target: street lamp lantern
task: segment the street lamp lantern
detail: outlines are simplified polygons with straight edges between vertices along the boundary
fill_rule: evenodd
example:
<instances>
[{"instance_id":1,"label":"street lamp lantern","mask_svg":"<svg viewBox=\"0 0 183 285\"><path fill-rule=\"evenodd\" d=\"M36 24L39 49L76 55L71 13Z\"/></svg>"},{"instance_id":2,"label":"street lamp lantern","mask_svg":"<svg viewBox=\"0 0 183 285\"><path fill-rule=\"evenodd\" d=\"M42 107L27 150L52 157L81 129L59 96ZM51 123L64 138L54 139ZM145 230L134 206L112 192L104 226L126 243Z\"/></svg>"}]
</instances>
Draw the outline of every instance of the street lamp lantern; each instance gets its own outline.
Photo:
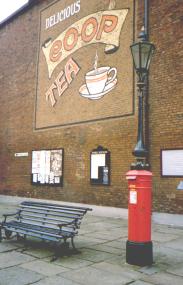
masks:
<instances>
[{"instance_id":1,"label":"street lamp lantern","mask_svg":"<svg viewBox=\"0 0 183 285\"><path fill-rule=\"evenodd\" d=\"M139 78L139 82L142 83L144 83L145 78L148 72L152 56L155 50L155 45L145 40L145 35L143 31L141 31L139 38L141 38L141 41L138 42L133 44L130 46L133 60L134 66L134 67Z\"/></svg>"},{"instance_id":2,"label":"street lamp lantern","mask_svg":"<svg viewBox=\"0 0 183 285\"><path fill-rule=\"evenodd\" d=\"M138 100L138 128L137 143L132 153L136 157L137 161L136 162L132 164L131 168L134 169L148 169L149 165L147 164L145 160L148 154L148 152L145 146L144 142L143 123L144 125L143 116L143 112L144 114L143 107L144 87L146 84L146 80L151 60L153 54L155 50L155 48L154 44L150 43L151 42L146 41L146 36L144 30L145 29L142 29L139 36L140 40L140 41L135 43L130 46L131 51L135 70L137 74L138 78L138 80L137 85L139 93Z\"/></svg>"}]
</instances>

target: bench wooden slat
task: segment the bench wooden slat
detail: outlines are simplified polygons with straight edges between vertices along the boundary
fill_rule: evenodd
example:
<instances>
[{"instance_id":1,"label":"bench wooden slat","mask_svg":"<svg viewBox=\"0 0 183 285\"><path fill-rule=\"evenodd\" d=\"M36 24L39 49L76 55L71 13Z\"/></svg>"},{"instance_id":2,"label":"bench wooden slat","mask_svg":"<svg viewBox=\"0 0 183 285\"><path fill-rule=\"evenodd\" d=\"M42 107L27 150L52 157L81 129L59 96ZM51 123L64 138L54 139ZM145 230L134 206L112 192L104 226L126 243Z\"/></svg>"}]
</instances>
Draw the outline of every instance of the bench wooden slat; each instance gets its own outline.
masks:
<instances>
[{"instance_id":1,"label":"bench wooden slat","mask_svg":"<svg viewBox=\"0 0 183 285\"><path fill-rule=\"evenodd\" d=\"M49 204L45 202L45 203L43 202L25 201L20 204L22 205L34 205L32 204L39 205L44 207L48 206L47 207L65 208L66 208L70 210L71 209L75 211L82 211L80 212L92 211L92 209L87 207L76 206L72 206L60 204L58 205L59 204L49 203Z\"/></svg>"},{"instance_id":2,"label":"bench wooden slat","mask_svg":"<svg viewBox=\"0 0 183 285\"><path fill-rule=\"evenodd\" d=\"M43 239L45 240L54 241L52 242L57 242L61 239L60 238L52 237L47 238L49 237L46 235L47 234L41 236L40 238L40 235L37 233L31 232L30 231L28 235L34 237L36 237L43 240ZM17 227L16 231L14 228L7 228L8 230L14 232L18 234L25 235L25 231L22 229L18 229ZM26 234L27 236L27 233Z\"/></svg>"},{"instance_id":3,"label":"bench wooden slat","mask_svg":"<svg viewBox=\"0 0 183 285\"><path fill-rule=\"evenodd\" d=\"M58 208L48 207L43 207L45 208L38 206L31 206L31 207L27 205L28 206L23 206L22 208L36 209L40 210L44 209L44 211L48 211L48 212L50 211L59 213L59 212L68 214L72 214L76 215L75 214L79 216L82 216L82 213L81 212L77 212L77 213L74 211L67 210Z\"/></svg>"},{"instance_id":4,"label":"bench wooden slat","mask_svg":"<svg viewBox=\"0 0 183 285\"><path fill-rule=\"evenodd\" d=\"M16 229L20 229L25 231L23 232L28 234L30 232L40 233L40 235L42 234L50 236L57 237L59 238L59 237L60 236L60 238L62 238L64 237L60 234L60 235L59 234L55 235L57 234L52 234L45 231L36 230L31 228L25 228L25 227L23 228L14 226L10 226L9 229L11 230L15 230L16 232Z\"/></svg>"},{"instance_id":5,"label":"bench wooden slat","mask_svg":"<svg viewBox=\"0 0 183 285\"><path fill-rule=\"evenodd\" d=\"M21 205L22 208L29 206L30 207L35 207L36 205L37 209L39 207L41 209L54 210L58 210L62 212L66 212L76 214L82 215L85 214L86 210L82 209L84 210L74 208L60 207L52 206L44 205L46 206L41 205L37 205L33 204L31 205Z\"/></svg>"},{"instance_id":6,"label":"bench wooden slat","mask_svg":"<svg viewBox=\"0 0 183 285\"><path fill-rule=\"evenodd\" d=\"M77 216L69 215L61 214L61 212L56 214L57 213L53 213L49 212L51 213L44 212L46 213L41 212L37 212L36 210L31 211L33 210L25 209L27 210L23 210L20 212L26 212L33 213L44 214L48 216L49 215L57 217L70 218L81 220L82 218L81 216Z\"/></svg>"},{"instance_id":7,"label":"bench wooden slat","mask_svg":"<svg viewBox=\"0 0 183 285\"><path fill-rule=\"evenodd\" d=\"M7 228L9 229L9 230L17 232L22 231L23 234L27 234L30 235L30 233L37 233L41 239L42 234L43 235L49 237L51 237L63 239L64 237L63 235L59 234L54 234L44 231L37 230L35 229L19 227L13 226L11 226Z\"/></svg>"},{"instance_id":8,"label":"bench wooden slat","mask_svg":"<svg viewBox=\"0 0 183 285\"><path fill-rule=\"evenodd\" d=\"M58 226L58 223L55 223L45 220L45 223L43 220L37 219L33 219L26 217L20 217L21 222L22 221L25 220L30 221L34 221L32 222L36 221L42 224L44 224L44 223L53 225Z\"/></svg>"},{"instance_id":9,"label":"bench wooden slat","mask_svg":"<svg viewBox=\"0 0 183 285\"><path fill-rule=\"evenodd\" d=\"M13 225L20 228L21 227L27 227L25 228L32 227L38 227L44 229L46 231L55 232L55 231L57 232L62 232L68 234L74 234L74 235L78 233L78 231L72 227L68 228L70 227L62 227L61 231L58 229L60 228L51 227L46 225L42 225L34 223L32 224L24 222L20 222L22 223L15 221L11 221L13 222L9 222L4 225L6 227L12 226Z\"/></svg>"},{"instance_id":10,"label":"bench wooden slat","mask_svg":"<svg viewBox=\"0 0 183 285\"><path fill-rule=\"evenodd\" d=\"M26 209L22 209L20 206L19 210L23 211L27 211L37 213L39 213L35 210L39 210L40 215L42 213L48 214L53 212L53 214L54 212L56 217L58 215L59 217L59 214L63 214L60 216L67 217L82 218L82 215L80 214L78 214L71 212L70 213L68 212L51 209L51 210L49 209L48 211L44 209L43 211L41 208L35 208L37 207L31 208L33 207L26 206Z\"/></svg>"},{"instance_id":11,"label":"bench wooden slat","mask_svg":"<svg viewBox=\"0 0 183 285\"><path fill-rule=\"evenodd\" d=\"M30 212L29 214L25 213L20 213L20 219L23 219L24 217L26 218L31 217L29 218L31 221L31 218L35 218L34 221L36 218L40 220L40 222L44 222L43 223L46 221L54 221L58 222L54 224L56 224L64 222L67 223L73 222L74 224L75 219L71 218L69 218L63 219L63 217L59 218L57 217L56 219L55 217L42 215L43 216L39 215L41 216L37 215L32 215Z\"/></svg>"},{"instance_id":12,"label":"bench wooden slat","mask_svg":"<svg viewBox=\"0 0 183 285\"><path fill-rule=\"evenodd\" d=\"M62 221L62 223L59 219L59 222L55 223L47 220L33 219L25 217L21 217L21 219L20 217L21 221L27 220L28 221L38 222L42 224L48 224L53 225L58 227L60 223L61 224L65 224L65 226L66 226L72 223L70 222ZM75 224L74 225L74 220L73 223L73 228Z\"/></svg>"},{"instance_id":13,"label":"bench wooden slat","mask_svg":"<svg viewBox=\"0 0 183 285\"><path fill-rule=\"evenodd\" d=\"M35 224L33 227L27 227L27 224L24 224L24 225L20 223L21 224L8 224L7 222L6 228L11 229L9 230L14 230L19 229L23 230L28 233L31 232L35 232L46 235L61 238L67 237L67 233L68 234L68 236L75 234L76 233L68 233L69 232L61 231L57 230L55 234L53 232L50 228L47 228L48 230L42 228L38 226L37 225L37 229Z\"/></svg>"}]
</instances>

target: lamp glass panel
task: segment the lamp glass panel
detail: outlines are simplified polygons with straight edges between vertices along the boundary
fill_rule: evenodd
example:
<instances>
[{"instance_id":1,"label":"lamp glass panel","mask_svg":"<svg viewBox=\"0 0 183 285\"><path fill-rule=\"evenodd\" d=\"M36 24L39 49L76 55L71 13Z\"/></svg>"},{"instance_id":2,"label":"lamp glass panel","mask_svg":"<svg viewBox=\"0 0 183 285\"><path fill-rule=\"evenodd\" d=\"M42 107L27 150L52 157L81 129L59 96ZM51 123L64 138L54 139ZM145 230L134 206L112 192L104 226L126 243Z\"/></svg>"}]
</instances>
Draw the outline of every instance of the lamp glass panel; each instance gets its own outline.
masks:
<instances>
[{"instance_id":1,"label":"lamp glass panel","mask_svg":"<svg viewBox=\"0 0 183 285\"><path fill-rule=\"evenodd\" d=\"M141 67L147 70L148 70L150 62L151 56L151 51L152 50L151 46L152 48L151 44L147 43L141 43Z\"/></svg>"},{"instance_id":2,"label":"lamp glass panel","mask_svg":"<svg viewBox=\"0 0 183 285\"><path fill-rule=\"evenodd\" d=\"M140 53L140 50L139 43L135 44L131 46L131 51L135 67L136 70L139 69L140 65L140 55L139 57Z\"/></svg>"}]
</instances>

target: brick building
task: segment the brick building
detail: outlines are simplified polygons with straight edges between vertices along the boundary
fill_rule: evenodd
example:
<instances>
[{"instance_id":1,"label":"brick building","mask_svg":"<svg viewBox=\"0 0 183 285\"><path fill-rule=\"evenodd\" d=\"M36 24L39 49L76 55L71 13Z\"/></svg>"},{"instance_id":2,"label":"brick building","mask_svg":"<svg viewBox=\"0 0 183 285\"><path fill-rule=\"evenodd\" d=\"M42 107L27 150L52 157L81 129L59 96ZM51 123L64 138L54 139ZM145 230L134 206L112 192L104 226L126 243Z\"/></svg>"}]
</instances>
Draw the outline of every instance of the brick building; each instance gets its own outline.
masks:
<instances>
[{"instance_id":1,"label":"brick building","mask_svg":"<svg viewBox=\"0 0 183 285\"><path fill-rule=\"evenodd\" d=\"M128 191L125 175L134 159L132 152L136 142L138 115L137 95L131 55L129 47L137 37L143 23L144 1L137 0L105 0L101 1L71 0L31 1L21 10L0 25L0 60L1 64L0 81L1 92L0 101L0 193L3 194L77 202L126 208ZM150 0L149 5L149 40L155 44L156 50L150 69L147 112L145 133L147 146L149 150L149 160L153 174L153 210L172 213L183 213L183 191L177 189L183 179L183 82L182 78L183 54L182 44L183 2L179 0Z\"/></svg>"}]
</instances>

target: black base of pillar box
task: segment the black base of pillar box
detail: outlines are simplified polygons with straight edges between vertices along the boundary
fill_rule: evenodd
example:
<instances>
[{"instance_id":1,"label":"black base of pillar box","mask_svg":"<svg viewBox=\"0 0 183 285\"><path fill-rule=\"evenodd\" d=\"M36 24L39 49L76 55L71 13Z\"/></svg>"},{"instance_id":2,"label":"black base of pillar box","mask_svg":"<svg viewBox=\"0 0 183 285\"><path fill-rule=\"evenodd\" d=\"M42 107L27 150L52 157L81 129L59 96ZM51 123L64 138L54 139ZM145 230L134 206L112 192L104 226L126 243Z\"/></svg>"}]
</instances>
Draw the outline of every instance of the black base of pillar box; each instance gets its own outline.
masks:
<instances>
[{"instance_id":1,"label":"black base of pillar box","mask_svg":"<svg viewBox=\"0 0 183 285\"><path fill-rule=\"evenodd\" d=\"M152 243L151 241L149 242L142 243L127 241L126 244L126 261L128 264L142 266L152 265L153 261Z\"/></svg>"}]
</instances>

